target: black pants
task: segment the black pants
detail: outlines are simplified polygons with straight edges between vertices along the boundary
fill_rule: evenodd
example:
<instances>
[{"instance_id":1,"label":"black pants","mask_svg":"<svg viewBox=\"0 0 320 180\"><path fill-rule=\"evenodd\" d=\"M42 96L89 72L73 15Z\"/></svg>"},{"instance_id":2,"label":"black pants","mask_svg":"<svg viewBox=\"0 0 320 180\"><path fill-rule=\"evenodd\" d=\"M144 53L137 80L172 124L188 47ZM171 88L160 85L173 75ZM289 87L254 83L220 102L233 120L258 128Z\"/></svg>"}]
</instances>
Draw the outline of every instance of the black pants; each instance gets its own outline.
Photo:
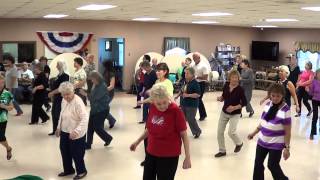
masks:
<instances>
[{"instance_id":1,"label":"black pants","mask_svg":"<svg viewBox=\"0 0 320 180\"><path fill-rule=\"evenodd\" d=\"M198 105L199 110L200 118L204 118L207 117L206 109L205 108L202 98L203 98L203 94L205 93L206 82L199 82L200 88L201 93L200 91L199 103L199 107Z\"/></svg>"},{"instance_id":2,"label":"black pants","mask_svg":"<svg viewBox=\"0 0 320 180\"><path fill-rule=\"evenodd\" d=\"M62 96L61 98L59 97L54 97L53 103L52 106L52 112L51 110L52 117L53 131L51 132L55 132L57 128L60 115L61 109Z\"/></svg>"},{"instance_id":3,"label":"black pants","mask_svg":"<svg viewBox=\"0 0 320 180\"><path fill-rule=\"evenodd\" d=\"M318 109L320 105L320 101L312 100L312 102L313 116L312 120L311 135L315 135L317 134L316 125L317 127L318 117Z\"/></svg>"},{"instance_id":4,"label":"black pants","mask_svg":"<svg viewBox=\"0 0 320 180\"><path fill-rule=\"evenodd\" d=\"M137 86L137 102L141 100L140 92L143 90L143 83L139 83Z\"/></svg>"},{"instance_id":5,"label":"black pants","mask_svg":"<svg viewBox=\"0 0 320 180\"><path fill-rule=\"evenodd\" d=\"M46 108L50 107L50 103L49 105L50 100L48 96L48 92L46 92L46 95L44 99L44 105Z\"/></svg>"},{"instance_id":6,"label":"black pants","mask_svg":"<svg viewBox=\"0 0 320 180\"><path fill-rule=\"evenodd\" d=\"M84 161L85 149L85 142L86 136L84 136L80 138L75 140L71 140L69 137L69 133L66 133L61 131L60 138L60 148L63 164L63 168L66 173L74 172L74 169L72 165L72 161L73 159L75 165L77 174L81 174L87 171L85 165Z\"/></svg>"},{"instance_id":7,"label":"black pants","mask_svg":"<svg viewBox=\"0 0 320 180\"><path fill-rule=\"evenodd\" d=\"M41 121L46 121L50 118L49 117L46 112L42 109L42 105L44 104L44 99L41 100L37 98L34 98L32 104L32 108L31 123L38 123L39 119L39 117L43 120Z\"/></svg>"},{"instance_id":8,"label":"black pants","mask_svg":"<svg viewBox=\"0 0 320 180\"><path fill-rule=\"evenodd\" d=\"M301 114L301 106L302 106L301 102L303 99L303 102L309 112L311 111L311 107L308 101L309 99L309 95L307 91L306 92L305 87L298 87L297 94L298 101L300 110L299 114L300 112Z\"/></svg>"},{"instance_id":9,"label":"black pants","mask_svg":"<svg viewBox=\"0 0 320 180\"><path fill-rule=\"evenodd\" d=\"M87 135L87 145L90 146L92 145L94 132L106 143L108 143L113 139L111 135L106 132L104 128L104 122L106 118L109 111L110 110L106 110L95 114L92 114L90 113L89 121Z\"/></svg>"},{"instance_id":10,"label":"black pants","mask_svg":"<svg viewBox=\"0 0 320 180\"><path fill-rule=\"evenodd\" d=\"M282 152L282 150L277 150L267 149L258 145L257 146L256 151L256 155L254 169L253 180L264 180L264 167L263 163L268 153L269 154L268 161L268 167L272 174L274 180L288 180L288 177L285 176L281 168L279 163L280 163Z\"/></svg>"},{"instance_id":11,"label":"black pants","mask_svg":"<svg viewBox=\"0 0 320 180\"><path fill-rule=\"evenodd\" d=\"M0 125L0 142L2 142L6 141L5 133L6 131L7 121L3 122L1 122Z\"/></svg>"},{"instance_id":12,"label":"black pants","mask_svg":"<svg viewBox=\"0 0 320 180\"><path fill-rule=\"evenodd\" d=\"M174 180L174 179L178 164L179 156L175 157L159 157L153 156L147 153L146 160L144 167L143 180Z\"/></svg>"}]
</instances>

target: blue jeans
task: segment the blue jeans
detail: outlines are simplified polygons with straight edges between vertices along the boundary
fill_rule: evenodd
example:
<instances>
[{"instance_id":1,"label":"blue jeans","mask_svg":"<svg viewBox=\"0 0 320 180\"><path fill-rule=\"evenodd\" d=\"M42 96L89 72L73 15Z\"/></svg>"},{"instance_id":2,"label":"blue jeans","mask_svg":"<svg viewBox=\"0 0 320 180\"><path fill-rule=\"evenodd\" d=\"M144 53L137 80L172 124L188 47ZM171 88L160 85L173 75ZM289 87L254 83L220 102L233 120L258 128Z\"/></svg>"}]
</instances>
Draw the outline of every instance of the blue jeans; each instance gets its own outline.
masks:
<instances>
[{"instance_id":1,"label":"blue jeans","mask_svg":"<svg viewBox=\"0 0 320 180\"><path fill-rule=\"evenodd\" d=\"M23 112L19 105L17 101L16 102L17 96L18 95L17 92L18 92L17 89L18 88L12 88L11 93L12 93L14 98L13 99L12 103L13 103L15 110L16 108L17 113L23 113Z\"/></svg>"}]
</instances>

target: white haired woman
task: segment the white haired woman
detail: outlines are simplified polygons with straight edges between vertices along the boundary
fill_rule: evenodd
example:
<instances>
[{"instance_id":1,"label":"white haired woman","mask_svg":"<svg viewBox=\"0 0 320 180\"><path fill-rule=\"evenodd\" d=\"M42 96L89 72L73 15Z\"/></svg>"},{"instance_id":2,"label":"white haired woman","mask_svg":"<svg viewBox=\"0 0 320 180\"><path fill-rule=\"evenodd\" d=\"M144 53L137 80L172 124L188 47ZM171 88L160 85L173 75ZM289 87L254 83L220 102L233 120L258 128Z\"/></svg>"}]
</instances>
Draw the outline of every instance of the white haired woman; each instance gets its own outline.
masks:
<instances>
[{"instance_id":1,"label":"white haired woman","mask_svg":"<svg viewBox=\"0 0 320 180\"><path fill-rule=\"evenodd\" d=\"M201 91L200 92L200 87L199 83L195 80L195 72L194 68L188 66L185 70L185 78L186 84L185 84L180 92L175 98L176 100L179 96L183 96L179 98L181 98L180 104L185 116L187 120L192 133L194 137L195 138L199 138L199 137L202 132L198 125L198 124L195 118L197 112L197 108L199 103L199 99Z\"/></svg>"},{"instance_id":2,"label":"white haired woman","mask_svg":"<svg viewBox=\"0 0 320 180\"><path fill-rule=\"evenodd\" d=\"M150 94L151 102L149 116L148 114L147 126L144 132L130 147L130 151L135 151L137 146L146 138L148 138L148 142L147 153L144 167L143 180L156 180L156 178L160 180L172 180L174 179L178 163L179 156L181 153L181 144L184 143L185 159L183 163L183 169L191 168L191 164L189 148L189 143L186 129L187 129L185 117L180 109L175 103L170 101L171 97L167 91L166 87L162 85L152 86Z\"/></svg>"},{"instance_id":3,"label":"white haired woman","mask_svg":"<svg viewBox=\"0 0 320 180\"><path fill-rule=\"evenodd\" d=\"M90 101L91 107L89 119L89 122L87 134L86 148L87 150L91 149L91 146L93 142L93 136L95 131L99 137L105 142L104 146L108 146L111 142L113 138L111 135L106 132L104 128L104 124L105 120L109 114L110 106L109 108L110 98L106 89L107 88L103 78L101 74L95 71L94 71L89 74L89 79L92 81L93 85L91 92L88 97ZM82 90L81 93L86 96L87 96L86 92Z\"/></svg>"},{"instance_id":4,"label":"white haired woman","mask_svg":"<svg viewBox=\"0 0 320 180\"><path fill-rule=\"evenodd\" d=\"M296 112L299 113L300 111L298 99L296 93L295 87L293 83L289 80L287 79L290 74L290 70L289 70L288 66L283 65L279 66L279 81L278 83L282 84L285 90L285 94L284 99L286 104L290 107L291 107L291 98L292 96L295 103L296 108ZM261 104L266 100L270 98L269 94L259 103Z\"/></svg>"},{"instance_id":5,"label":"white haired woman","mask_svg":"<svg viewBox=\"0 0 320 180\"><path fill-rule=\"evenodd\" d=\"M65 73L66 69L66 65L64 61L58 61L56 67L58 69L59 73L56 80L53 83L51 92L48 95L49 98L53 98L52 111L52 117L53 131L47 135L54 135L55 131L56 131L60 115L61 109L61 103L63 98L62 97L59 91L59 88L60 84L66 81L69 81L69 75Z\"/></svg>"},{"instance_id":6,"label":"white haired woman","mask_svg":"<svg viewBox=\"0 0 320 180\"><path fill-rule=\"evenodd\" d=\"M64 171L57 175L60 177L66 176L76 173L72 165L72 159L75 165L77 175L72 179L81 179L87 175L87 171L85 165L84 159L85 151L85 144L86 134L88 126L88 114L85 106L82 100L79 96L74 94L74 87L72 83L68 82L62 82L58 89L61 94L63 98L61 107L61 111L58 126L56 132L56 136L59 137L60 135L60 149L63 163L63 167Z\"/></svg>"}]
</instances>

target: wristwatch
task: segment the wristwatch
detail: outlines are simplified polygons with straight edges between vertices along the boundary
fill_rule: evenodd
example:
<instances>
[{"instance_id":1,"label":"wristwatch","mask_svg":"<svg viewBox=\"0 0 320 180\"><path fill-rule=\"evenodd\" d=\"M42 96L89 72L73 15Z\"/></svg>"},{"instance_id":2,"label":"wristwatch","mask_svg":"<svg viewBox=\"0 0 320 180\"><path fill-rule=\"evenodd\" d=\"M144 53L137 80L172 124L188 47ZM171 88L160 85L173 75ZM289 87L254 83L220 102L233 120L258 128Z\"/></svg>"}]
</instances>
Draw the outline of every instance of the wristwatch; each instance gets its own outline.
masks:
<instances>
[{"instance_id":1,"label":"wristwatch","mask_svg":"<svg viewBox=\"0 0 320 180\"><path fill-rule=\"evenodd\" d=\"M285 145L285 149L290 150L290 145Z\"/></svg>"}]
</instances>

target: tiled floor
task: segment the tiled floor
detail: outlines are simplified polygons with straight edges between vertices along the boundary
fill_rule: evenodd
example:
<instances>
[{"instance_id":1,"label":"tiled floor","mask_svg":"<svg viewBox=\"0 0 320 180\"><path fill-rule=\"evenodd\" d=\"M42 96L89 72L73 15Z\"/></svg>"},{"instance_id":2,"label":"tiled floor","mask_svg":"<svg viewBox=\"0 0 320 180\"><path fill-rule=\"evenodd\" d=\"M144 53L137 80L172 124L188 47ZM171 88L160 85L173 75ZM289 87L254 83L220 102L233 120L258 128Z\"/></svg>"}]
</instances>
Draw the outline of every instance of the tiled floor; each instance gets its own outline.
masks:
<instances>
[{"instance_id":1,"label":"tiled floor","mask_svg":"<svg viewBox=\"0 0 320 180\"><path fill-rule=\"evenodd\" d=\"M258 103L266 92L262 91L254 91L253 101L252 102L255 112L253 118L248 118L246 113L239 124L238 131L244 142L244 147L239 154L233 154L234 145L226 134L227 156L218 160L212 156L218 151L216 137L217 123L222 104L216 101L216 97L222 92L214 92L206 93L204 99L208 114L206 121L199 122L203 133L200 138L195 140L190 135L191 148L192 168L188 170L183 170L182 165L183 155L181 156L177 173L176 180L246 180L251 179L255 154L256 140L249 141L245 139L248 133L252 131L256 126L261 113L262 107ZM105 148L102 141L95 136L93 149L87 152L85 158L88 174L86 179L95 180L100 180L104 179L113 180L137 180L142 179L143 168L139 165L144 156L143 146L142 143L136 152L129 152L129 145L140 135L145 126L137 123L141 118L141 110L135 110L132 108L135 104L135 96L121 93L116 95L112 103L112 113L118 120L115 128L110 131L114 139L110 146ZM0 179L3 179L23 174L31 174L40 176L47 180L63 179L57 177L57 175L62 169L61 160L58 143L58 138L50 137L47 135L51 129L51 122L44 125L28 126L31 110L31 105L22 105L25 115L18 117L10 116L7 132L7 137L13 148L13 159L8 162L5 158L5 150L1 146L0 155ZM320 179L320 147L318 137L313 141L308 140L308 135L310 131L311 117L305 118L305 112L301 118L293 118L292 138L291 149L291 157L286 161L282 160L281 162L284 172L290 179L297 180L315 180ZM266 179L272 179L270 172L266 169ZM70 177L64 179L70 179Z\"/></svg>"}]
</instances>

